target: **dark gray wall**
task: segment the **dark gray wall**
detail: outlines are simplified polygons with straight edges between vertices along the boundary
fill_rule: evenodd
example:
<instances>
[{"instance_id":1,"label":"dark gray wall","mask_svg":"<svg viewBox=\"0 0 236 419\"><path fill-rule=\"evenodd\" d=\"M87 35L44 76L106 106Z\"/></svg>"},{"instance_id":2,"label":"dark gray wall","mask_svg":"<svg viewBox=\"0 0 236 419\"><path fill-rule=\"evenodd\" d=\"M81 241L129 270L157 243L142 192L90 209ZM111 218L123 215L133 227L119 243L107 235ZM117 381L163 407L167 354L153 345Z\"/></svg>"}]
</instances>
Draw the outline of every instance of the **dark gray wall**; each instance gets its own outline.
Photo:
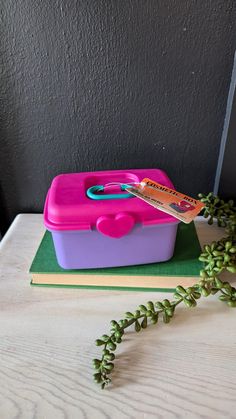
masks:
<instances>
[{"instance_id":1,"label":"dark gray wall","mask_svg":"<svg viewBox=\"0 0 236 419\"><path fill-rule=\"evenodd\" d=\"M228 199L233 197L236 203L236 92L234 92L234 97L231 112L229 126L227 134L227 140L224 155L221 174L219 186L219 195Z\"/></svg>"},{"instance_id":2,"label":"dark gray wall","mask_svg":"<svg viewBox=\"0 0 236 419\"><path fill-rule=\"evenodd\" d=\"M6 226L17 212L42 211L45 194L53 177L62 172L123 168L159 167L165 169L179 190L195 195L200 191L210 191L213 186L235 45L236 34L235 19L235 0L210 0L206 1L182 0L64 0L5 0L2 14L1 35L3 64L1 77L2 97L0 113L1 117L1 167L0 171L2 219Z\"/></svg>"}]
</instances>

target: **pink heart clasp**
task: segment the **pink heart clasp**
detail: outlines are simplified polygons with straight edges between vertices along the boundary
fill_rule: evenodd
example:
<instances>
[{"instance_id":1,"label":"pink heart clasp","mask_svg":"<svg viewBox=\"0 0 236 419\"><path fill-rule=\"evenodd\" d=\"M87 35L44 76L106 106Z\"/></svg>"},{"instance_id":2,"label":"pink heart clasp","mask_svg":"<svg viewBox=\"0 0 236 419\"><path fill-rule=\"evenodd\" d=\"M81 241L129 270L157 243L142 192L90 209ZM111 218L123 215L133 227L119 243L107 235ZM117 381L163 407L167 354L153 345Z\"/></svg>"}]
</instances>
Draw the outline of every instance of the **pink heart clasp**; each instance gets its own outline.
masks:
<instances>
[{"instance_id":1,"label":"pink heart clasp","mask_svg":"<svg viewBox=\"0 0 236 419\"><path fill-rule=\"evenodd\" d=\"M120 238L128 234L134 226L135 222L134 218L130 215L125 213L120 213L115 216L116 217L108 216L103 216L99 217L96 223L97 230L101 233L107 236L114 238Z\"/></svg>"}]
</instances>

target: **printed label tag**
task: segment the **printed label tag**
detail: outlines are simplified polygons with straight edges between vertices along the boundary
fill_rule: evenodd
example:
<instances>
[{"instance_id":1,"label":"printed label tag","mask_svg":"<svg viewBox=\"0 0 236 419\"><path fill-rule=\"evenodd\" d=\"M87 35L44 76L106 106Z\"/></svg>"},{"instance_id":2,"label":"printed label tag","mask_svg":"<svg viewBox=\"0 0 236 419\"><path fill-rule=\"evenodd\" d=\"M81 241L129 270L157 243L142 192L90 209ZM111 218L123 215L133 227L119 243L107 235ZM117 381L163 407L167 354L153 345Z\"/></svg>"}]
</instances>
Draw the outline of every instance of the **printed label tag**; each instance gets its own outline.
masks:
<instances>
[{"instance_id":1,"label":"printed label tag","mask_svg":"<svg viewBox=\"0 0 236 419\"><path fill-rule=\"evenodd\" d=\"M173 216L187 224L191 222L199 213L204 206L204 204L200 201L162 185L148 178L144 178L141 183L133 187L127 188L127 191L151 205L156 208Z\"/></svg>"}]
</instances>

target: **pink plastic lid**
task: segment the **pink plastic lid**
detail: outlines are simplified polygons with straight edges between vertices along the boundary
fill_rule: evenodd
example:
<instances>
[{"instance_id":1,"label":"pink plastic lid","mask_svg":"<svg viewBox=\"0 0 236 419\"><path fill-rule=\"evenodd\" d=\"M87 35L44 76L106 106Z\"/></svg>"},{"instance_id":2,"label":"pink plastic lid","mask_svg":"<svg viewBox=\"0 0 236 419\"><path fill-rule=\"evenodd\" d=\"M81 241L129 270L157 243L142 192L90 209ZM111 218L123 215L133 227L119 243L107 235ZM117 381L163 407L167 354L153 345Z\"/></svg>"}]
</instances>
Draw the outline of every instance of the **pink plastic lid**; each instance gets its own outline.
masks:
<instances>
[{"instance_id":1,"label":"pink plastic lid","mask_svg":"<svg viewBox=\"0 0 236 419\"><path fill-rule=\"evenodd\" d=\"M153 169L136 169L134 170L122 170L91 172L64 174L55 177L48 192L44 209L44 222L46 227L50 230L89 230L98 227L97 221L105 217L119 217L124 215L131 216L135 223L139 223L146 225L173 223L179 222L176 218L156 209L140 199L136 197L119 199L99 200L93 200L87 196L87 190L93 186L100 185L106 185L111 183L132 184L139 182L146 177L158 182L167 187L173 188L173 185L163 170ZM106 192L115 193L108 188ZM115 187L117 194L117 187Z\"/></svg>"}]
</instances>

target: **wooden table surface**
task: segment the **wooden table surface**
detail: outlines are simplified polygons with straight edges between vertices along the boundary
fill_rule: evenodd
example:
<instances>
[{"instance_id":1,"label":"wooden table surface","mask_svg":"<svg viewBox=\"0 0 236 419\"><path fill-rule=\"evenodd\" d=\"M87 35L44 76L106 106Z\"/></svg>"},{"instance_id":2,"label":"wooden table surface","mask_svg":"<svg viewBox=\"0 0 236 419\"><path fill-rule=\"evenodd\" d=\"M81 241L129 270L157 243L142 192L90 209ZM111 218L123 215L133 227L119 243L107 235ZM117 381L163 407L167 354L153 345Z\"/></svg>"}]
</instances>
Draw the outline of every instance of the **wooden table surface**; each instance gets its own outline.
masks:
<instances>
[{"instance_id":1,"label":"wooden table surface","mask_svg":"<svg viewBox=\"0 0 236 419\"><path fill-rule=\"evenodd\" d=\"M219 302L216 296L201 300L198 307L190 310L179 306L172 322L168 325L158 324L138 334L130 331L118 350L113 377L113 385L103 391L93 382L91 360L100 356L100 349L94 345L95 339L108 331L110 319L120 319L125 311L132 311L140 304L152 299L169 298L169 294L120 291L103 291L31 287L28 269L44 231L42 215L22 214L17 216L0 246L0 419L21 418L25 419L108 418L210 418L214 419L236 418L236 311ZM196 224L201 243L205 243L222 235L222 231L216 227L210 227L200 218Z\"/></svg>"}]
</instances>

